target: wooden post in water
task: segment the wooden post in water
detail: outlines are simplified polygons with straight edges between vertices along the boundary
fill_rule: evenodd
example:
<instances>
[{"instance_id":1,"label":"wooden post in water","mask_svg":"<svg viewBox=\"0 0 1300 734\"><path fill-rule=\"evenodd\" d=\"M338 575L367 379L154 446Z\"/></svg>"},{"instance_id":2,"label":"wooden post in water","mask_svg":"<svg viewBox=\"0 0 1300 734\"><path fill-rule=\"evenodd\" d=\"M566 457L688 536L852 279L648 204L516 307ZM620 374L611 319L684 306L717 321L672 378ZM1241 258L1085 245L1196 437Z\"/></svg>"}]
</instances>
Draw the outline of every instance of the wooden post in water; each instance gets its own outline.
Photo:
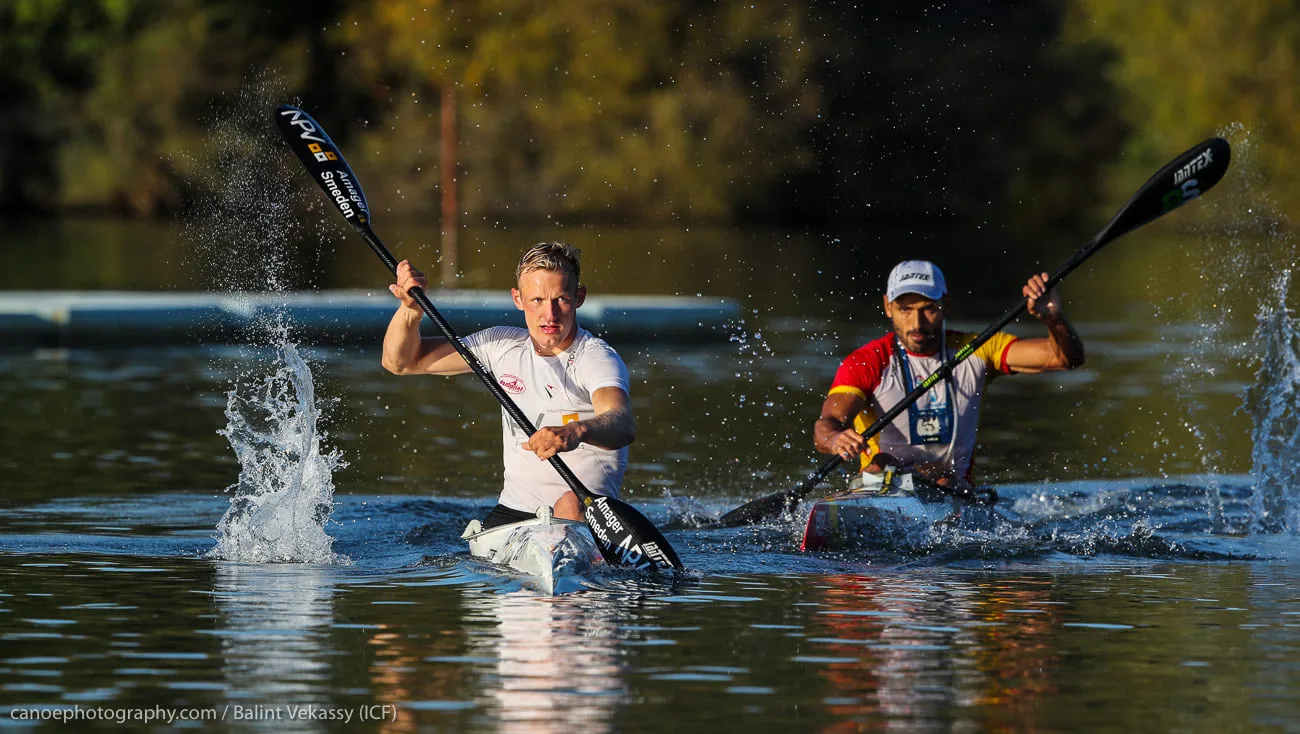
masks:
<instances>
[{"instance_id":1,"label":"wooden post in water","mask_svg":"<svg viewBox=\"0 0 1300 734\"><path fill-rule=\"evenodd\" d=\"M441 283L444 288L456 288L458 230L458 191L456 153L457 149L456 124L456 101L453 83L449 79L441 85L441 261Z\"/></svg>"}]
</instances>

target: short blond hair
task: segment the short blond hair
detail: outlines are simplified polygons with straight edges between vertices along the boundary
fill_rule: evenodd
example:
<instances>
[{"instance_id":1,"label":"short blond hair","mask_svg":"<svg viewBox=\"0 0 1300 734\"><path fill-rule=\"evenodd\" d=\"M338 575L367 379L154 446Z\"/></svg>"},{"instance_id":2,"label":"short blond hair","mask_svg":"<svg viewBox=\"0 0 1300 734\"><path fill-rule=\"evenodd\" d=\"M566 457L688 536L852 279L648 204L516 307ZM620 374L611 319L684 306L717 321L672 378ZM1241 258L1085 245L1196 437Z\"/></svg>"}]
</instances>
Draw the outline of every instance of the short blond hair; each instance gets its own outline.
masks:
<instances>
[{"instance_id":1,"label":"short blond hair","mask_svg":"<svg viewBox=\"0 0 1300 734\"><path fill-rule=\"evenodd\" d=\"M580 261L581 253L579 249L563 242L543 242L532 246L522 256L516 270L516 284L524 274L538 270L553 272L566 272L572 275L574 288L578 287L580 276Z\"/></svg>"}]
</instances>

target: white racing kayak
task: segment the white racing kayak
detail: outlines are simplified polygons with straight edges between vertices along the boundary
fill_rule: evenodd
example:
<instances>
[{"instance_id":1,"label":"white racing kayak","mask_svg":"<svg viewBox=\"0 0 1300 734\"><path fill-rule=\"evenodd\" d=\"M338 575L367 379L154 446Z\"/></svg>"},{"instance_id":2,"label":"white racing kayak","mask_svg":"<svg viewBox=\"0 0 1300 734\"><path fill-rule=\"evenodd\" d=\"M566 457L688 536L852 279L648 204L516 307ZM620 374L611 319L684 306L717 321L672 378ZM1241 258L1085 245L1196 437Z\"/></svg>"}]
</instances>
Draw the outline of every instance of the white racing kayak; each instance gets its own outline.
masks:
<instances>
[{"instance_id":1,"label":"white racing kayak","mask_svg":"<svg viewBox=\"0 0 1300 734\"><path fill-rule=\"evenodd\" d=\"M943 522L953 524L967 520L963 515L972 513L979 515L978 524L986 524L997 519L991 509L997 494L990 489L979 489L966 496L954 496L942 493L928 483L914 482L910 474L888 472L881 474L863 474L863 485L809 503L800 550L807 551L832 549L871 539L890 539L899 540L916 537L918 533L928 533L936 523Z\"/></svg>"},{"instance_id":2,"label":"white racing kayak","mask_svg":"<svg viewBox=\"0 0 1300 734\"><path fill-rule=\"evenodd\" d=\"M603 566L605 561L587 525L582 522L553 518L549 507L542 507L535 519L495 527L485 530L477 519L471 521L461 536L468 542L470 553L474 558L503 567L522 577L525 585L541 593L551 595L567 593L583 588L582 577L595 568Z\"/></svg>"}]
</instances>

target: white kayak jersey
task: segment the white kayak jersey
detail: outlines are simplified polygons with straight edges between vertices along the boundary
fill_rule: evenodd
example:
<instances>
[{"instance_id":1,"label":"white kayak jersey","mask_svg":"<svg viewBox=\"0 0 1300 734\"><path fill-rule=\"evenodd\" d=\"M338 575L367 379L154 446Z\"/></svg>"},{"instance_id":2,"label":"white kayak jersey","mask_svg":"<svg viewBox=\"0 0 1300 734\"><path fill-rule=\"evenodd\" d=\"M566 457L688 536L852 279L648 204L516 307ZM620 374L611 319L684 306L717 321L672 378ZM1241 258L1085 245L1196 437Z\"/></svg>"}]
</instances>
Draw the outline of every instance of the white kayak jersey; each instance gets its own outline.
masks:
<instances>
[{"instance_id":1,"label":"white kayak jersey","mask_svg":"<svg viewBox=\"0 0 1300 734\"><path fill-rule=\"evenodd\" d=\"M553 357L537 355L526 328L498 326L471 334L463 340L536 427L555 426L596 417L591 395L600 388L617 387L628 393L629 379L625 364L609 344L580 328L570 349ZM502 409L504 481L499 503L522 512L534 512L543 505L552 506L569 488L552 465L521 447L528 437ZM574 450L559 455L586 487L593 493L617 497L627 465L628 449L608 450L582 443Z\"/></svg>"}]
</instances>

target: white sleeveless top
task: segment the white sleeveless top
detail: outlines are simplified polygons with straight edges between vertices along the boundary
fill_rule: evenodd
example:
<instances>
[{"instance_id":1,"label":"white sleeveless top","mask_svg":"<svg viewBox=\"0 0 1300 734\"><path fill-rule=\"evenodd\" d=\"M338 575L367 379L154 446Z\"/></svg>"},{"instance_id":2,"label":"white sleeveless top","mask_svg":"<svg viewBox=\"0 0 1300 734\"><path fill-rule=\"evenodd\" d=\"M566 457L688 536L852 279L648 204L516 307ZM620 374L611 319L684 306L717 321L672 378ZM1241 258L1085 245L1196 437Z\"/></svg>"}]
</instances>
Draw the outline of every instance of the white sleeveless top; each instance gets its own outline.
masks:
<instances>
[{"instance_id":1,"label":"white sleeveless top","mask_svg":"<svg viewBox=\"0 0 1300 734\"><path fill-rule=\"evenodd\" d=\"M629 392L629 376L624 362L607 343L579 327L574 341L568 350L552 357L537 355L526 328L498 326L471 334L463 340L522 411L538 428L592 418L596 416L591 395L598 389L613 386ZM502 409L504 481L499 503L517 511L534 512L543 504L550 506L570 488L550 464L521 447L528 437ZM583 443L574 450L558 454L587 488L597 494L617 497L627 465L628 449L608 450Z\"/></svg>"}]
</instances>

